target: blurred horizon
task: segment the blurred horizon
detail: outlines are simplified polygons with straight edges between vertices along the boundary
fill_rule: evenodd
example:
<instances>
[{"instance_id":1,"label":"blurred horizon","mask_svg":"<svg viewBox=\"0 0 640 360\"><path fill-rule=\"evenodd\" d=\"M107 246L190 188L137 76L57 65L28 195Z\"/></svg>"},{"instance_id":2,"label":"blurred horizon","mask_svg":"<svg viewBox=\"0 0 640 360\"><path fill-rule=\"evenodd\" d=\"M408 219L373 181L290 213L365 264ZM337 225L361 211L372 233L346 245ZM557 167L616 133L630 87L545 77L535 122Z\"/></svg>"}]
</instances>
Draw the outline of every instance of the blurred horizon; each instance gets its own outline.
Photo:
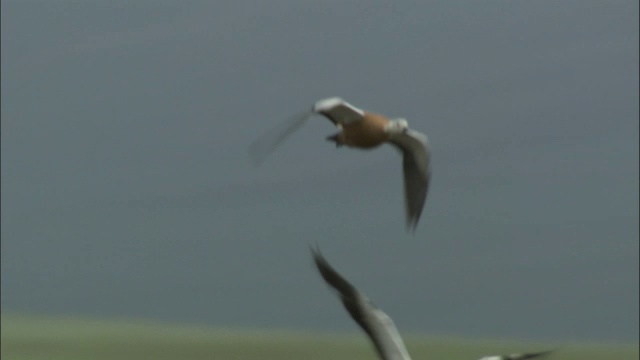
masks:
<instances>
[{"instance_id":1,"label":"blurred horizon","mask_svg":"<svg viewBox=\"0 0 640 360\"><path fill-rule=\"evenodd\" d=\"M204 333L215 334L232 334L236 336L256 337L265 336L284 336L352 338L359 342L370 343L366 335L359 327L334 329L268 328L240 327L232 326L218 327L190 322L169 322L160 320L126 317L104 317L78 316L71 314L36 314L2 313L4 326L9 326L6 336L11 339L22 336L39 337L38 333L46 333L48 337L52 334L47 328L64 327L75 333L84 327L92 330L92 336L101 332L116 334L123 334L128 331L172 334L195 338ZM548 339L547 340L506 337L466 337L454 334L447 334L412 332L404 333L399 329L404 342L413 343L423 341L441 341L454 343L458 342L479 345L483 343L498 345L516 346L522 343L541 348L548 347L559 349L576 346L582 347L607 348L617 347L638 350L638 341L592 341L568 340L562 343ZM24 328L38 328L38 330L24 331Z\"/></svg>"},{"instance_id":2,"label":"blurred horizon","mask_svg":"<svg viewBox=\"0 0 640 360\"><path fill-rule=\"evenodd\" d=\"M2 356L18 359L46 358L65 359L138 359L141 355L158 359L180 358L185 359L231 358L242 359L279 359L290 357L309 359L370 359L375 357L371 344L367 342L362 333L323 333L307 331L251 330L218 329L202 327L169 325L157 323L141 323L130 321L92 321L73 319L46 319L2 317ZM620 344L569 343L561 344L485 339L466 339L442 337L411 336L403 336L411 355L421 358L427 357L471 359L490 354L502 354L555 348L555 356L568 360L610 359L625 360L638 359L638 345Z\"/></svg>"}]
</instances>

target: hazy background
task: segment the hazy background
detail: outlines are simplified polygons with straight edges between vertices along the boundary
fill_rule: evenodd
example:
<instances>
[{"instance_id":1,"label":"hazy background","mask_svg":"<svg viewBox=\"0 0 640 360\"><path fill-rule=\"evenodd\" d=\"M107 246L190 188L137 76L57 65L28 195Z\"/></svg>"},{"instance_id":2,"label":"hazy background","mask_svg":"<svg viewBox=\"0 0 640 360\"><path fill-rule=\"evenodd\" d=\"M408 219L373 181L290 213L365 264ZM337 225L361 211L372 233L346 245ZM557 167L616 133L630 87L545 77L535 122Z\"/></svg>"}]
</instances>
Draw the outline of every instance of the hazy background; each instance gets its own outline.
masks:
<instances>
[{"instance_id":1,"label":"hazy background","mask_svg":"<svg viewBox=\"0 0 640 360\"><path fill-rule=\"evenodd\" d=\"M638 341L638 185L638 1L407 1L400 3L357 1L137 1L2 1L2 144L2 311L161 320L225 327L357 331L312 265L308 245L318 243L329 261L393 317L401 332L478 337L504 337L552 340ZM400 156L389 145L370 152L334 148L323 138L336 130L322 117L310 123L258 168L250 165L247 149L252 140L293 113L326 96L341 96L357 106L409 120L410 126L429 135L433 151L433 183L416 235L405 233Z\"/></svg>"}]
</instances>

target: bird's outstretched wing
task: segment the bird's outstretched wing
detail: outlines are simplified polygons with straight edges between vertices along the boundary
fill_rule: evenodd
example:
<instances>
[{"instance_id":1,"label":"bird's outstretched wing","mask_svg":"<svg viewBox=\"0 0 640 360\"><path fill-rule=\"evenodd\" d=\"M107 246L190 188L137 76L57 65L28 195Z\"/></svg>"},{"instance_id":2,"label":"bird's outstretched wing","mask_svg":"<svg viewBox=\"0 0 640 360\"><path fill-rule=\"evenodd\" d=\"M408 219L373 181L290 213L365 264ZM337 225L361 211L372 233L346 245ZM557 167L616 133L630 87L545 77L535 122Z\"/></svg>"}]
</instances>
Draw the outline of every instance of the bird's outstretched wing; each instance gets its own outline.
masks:
<instances>
[{"instance_id":1,"label":"bird's outstretched wing","mask_svg":"<svg viewBox=\"0 0 640 360\"><path fill-rule=\"evenodd\" d=\"M316 102L313 107L313 111L326 117L338 127L349 124L353 122L362 120L364 115L364 111L350 104L338 97L334 97L325 99Z\"/></svg>"},{"instance_id":2,"label":"bird's outstretched wing","mask_svg":"<svg viewBox=\"0 0 640 360\"><path fill-rule=\"evenodd\" d=\"M311 110L302 112L292 116L259 137L251 144L249 150L252 161L256 166L261 164L281 143L297 130L310 118L315 114L319 114L324 116L334 123L336 126L341 127L352 122L362 120L364 114L363 110L357 108L338 97L334 97L317 101L314 105Z\"/></svg>"},{"instance_id":3,"label":"bird's outstretched wing","mask_svg":"<svg viewBox=\"0 0 640 360\"><path fill-rule=\"evenodd\" d=\"M281 123L277 126L271 129L256 139L250 146L249 150L252 161L256 166L261 164L282 142L297 130L310 118L314 115L314 111L305 111L292 116Z\"/></svg>"},{"instance_id":4,"label":"bird's outstretched wing","mask_svg":"<svg viewBox=\"0 0 640 360\"><path fill-rule=\"evenodd\" d=\"M419 220L425 203L430 181L431 174L430 165L430 152L427 138L425 135L413 130L407 129L406 131L392 136L389 142L398 148L403 153L403 163L404 185L406 215L408 228L414 231Z\"/></svg>"},{"instance_id":5,"label":"bird's outstretched wing","mask_svg":"<svg viewBox=\"0 0 640 360\"><path fill-rule=\"evenodd\" d=\"M477 360L525 360L543 357L550 355L555 350L548 350L546 351L531 353L517 353L515 354L503 355L485 356Z\"/></svg>"},{"instance_id":6,"label":"bird's outstretched wing","mask_svg":"<svg viewBox=\"0 0 640 360\"><path fill-rule=\"evenodd\" d=\"M381 360L411 360L404 344L391 318L385 313L374 305L364 294L359 291L333 268L322 255L319 250L311 248L315 263L321 275L327 284L334 288L339 293L342 303L350 315L366 333L374 345Z\"/></svg>"}]
</instances>

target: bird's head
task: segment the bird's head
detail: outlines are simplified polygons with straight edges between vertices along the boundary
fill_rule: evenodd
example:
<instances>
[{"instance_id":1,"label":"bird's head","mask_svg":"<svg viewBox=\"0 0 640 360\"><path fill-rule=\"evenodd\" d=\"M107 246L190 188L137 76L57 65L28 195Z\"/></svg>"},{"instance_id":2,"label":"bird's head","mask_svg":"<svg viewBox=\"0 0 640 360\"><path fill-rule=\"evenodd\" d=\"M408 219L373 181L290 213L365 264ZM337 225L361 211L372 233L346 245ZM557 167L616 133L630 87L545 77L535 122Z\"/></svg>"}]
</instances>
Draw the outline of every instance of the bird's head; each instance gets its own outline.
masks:
<instances>
[{"instance_id":1,"label":"bird's head","mask_svg":"<svg viewBox=\"0 0 640 360\"><path fill-rule=\"evenodd\" d=\"M408 130L408 124L407 120L402 118L397 118L399 119L393 119L388 122L385 127L385 132L389 133L390 134L400 134Z\"/></svg>"}]
</instances>

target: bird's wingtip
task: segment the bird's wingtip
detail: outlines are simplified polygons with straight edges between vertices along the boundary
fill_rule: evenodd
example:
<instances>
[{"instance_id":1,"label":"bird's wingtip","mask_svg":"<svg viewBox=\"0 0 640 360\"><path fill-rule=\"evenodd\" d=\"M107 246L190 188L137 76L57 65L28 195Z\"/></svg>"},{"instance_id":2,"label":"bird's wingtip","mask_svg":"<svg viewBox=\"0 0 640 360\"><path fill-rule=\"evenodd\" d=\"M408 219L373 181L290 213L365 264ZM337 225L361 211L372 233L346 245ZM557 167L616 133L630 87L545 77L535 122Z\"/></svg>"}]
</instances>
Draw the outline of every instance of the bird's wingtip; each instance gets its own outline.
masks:
<instances>
[{"instance_id":1,"label":"bird's wingtip","mask_svg":"<svg viewBox=\"0 0 640 360\"><path fill-rule=\"evenodd\" d=\"M330 97L322 99L319 100L315 102L312 108L313 113L314 112L319 112L325 110L330 109L340 104L344 103L344 101L341 97L333 96L335 97Z\"/></svg>"},{"instance_id":2,"label":"bird's wingtip","mask_svg":"<svg viewBox=\"0 0 640 360\"><path fill-rule=\"evenodd\" d=\"M320 251L318 243L314 243L316 244L309 244L309 248L314 257L316 257L316 255L320 254Z\"/></svg>"},{"instance_id":3,"label":"bird's wingtip","mask_svg":"<svg viewBox=\"0 0 640 360\"><path fill-rule=\"evenodd\" d=\"M321 265L326 263L326 261L323 256L319 246L317 242L315 245L309 245L310 251L311 251L314 262L317 267L320 267Z\"/></svg>"},{"instance_id":4,"label":"bird's wingtip","mask_svg":"<svg viewBox=\"0 0 640 360\"><path fill-rule=\"evenodd\" d=\"M411 234L415 234L417 227L418 223L418 219L416 218L408 218L406 222L406 228L407 232Z\"/></svg>"},{"instance_id":5,"label":"bird's wingtip","mask_svg":"<svg viewBox=\"0 0 640 360\"><path fill-rule=\"evenodd\" d=\"M266 158L261 157L257 152L257 150L250 147L249 152L249 160L251 164L254 168L258 168L262 164L265 159Z\"/></svg>"}]
</instances>

